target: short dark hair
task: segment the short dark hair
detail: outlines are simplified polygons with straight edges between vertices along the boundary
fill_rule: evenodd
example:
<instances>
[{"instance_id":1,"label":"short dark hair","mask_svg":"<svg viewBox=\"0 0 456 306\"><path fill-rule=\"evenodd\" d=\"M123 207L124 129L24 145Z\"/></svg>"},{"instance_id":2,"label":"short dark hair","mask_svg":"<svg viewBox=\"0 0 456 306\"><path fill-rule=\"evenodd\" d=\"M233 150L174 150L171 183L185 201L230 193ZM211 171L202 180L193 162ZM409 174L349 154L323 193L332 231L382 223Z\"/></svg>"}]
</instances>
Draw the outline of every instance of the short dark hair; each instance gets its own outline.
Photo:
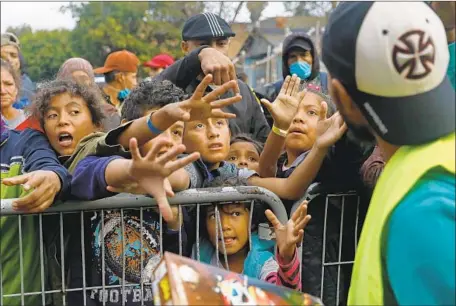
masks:
<instances>
[{"instance_id":1,"label":"short dark hair","mask_svg":"<svg viewBox=\"0 0 456 306\"><path fill-rule=\"evenodd\" d=\"M13 78L14 82L15 82L15 86L18 92L17 93L17 98L19 98L19 93L21 86L21 80L19 74L12 66L9 62L2 59L0 61L1 68L6 69L6 71L10 73Z\"/></svg>"},{"instance_id":2,"label":"short dark hair","mask_svg":"<svg viewBox=\"0 0 456 306\"><path fill-rule=\"evenodd\" d=\"M97 126L102 126L102 122L105 117L102 108L103 98L96 87L90 87L82 85L70 80L53 80L55 81L50 81L39 84L39 88L33 99L32 104L33 105L32 110L34 116L39 119L41 125L44 129L44 117L49 108L50 103L52 98L61 94L67 93L71 95L80 97L85 101L90 112L93 124Z\"/></svg>"},{"instance_id":3,"label":"short dark hair","mask_svg":"<svg viewBox=\"0 0 456 306\"><path fill-rule=\"evenodd\" d=\"M143 81L134 89L130 93L123 103L121 114L121 119L129 121L134 120L144 116L144 113L154 108L160 108L171 103L179 102L185 100L188 96L183 90L175 85L171 82L166 80L164 81L159 81L153 80L151 81Z\"/></svg>"},{"instance_id":4,"label":"short dark hair","mask_svg":"<svg viewBox=\"0 0 456 306\"><path fill-rule=\"evenodd\" d=\"M258 154L261 155L262 152L264 147L264 144L256 140L249 134L240 133L231 138L230 145L241 142L248 142L252 144L255 148Z\"/></svg>"}]
</instances>

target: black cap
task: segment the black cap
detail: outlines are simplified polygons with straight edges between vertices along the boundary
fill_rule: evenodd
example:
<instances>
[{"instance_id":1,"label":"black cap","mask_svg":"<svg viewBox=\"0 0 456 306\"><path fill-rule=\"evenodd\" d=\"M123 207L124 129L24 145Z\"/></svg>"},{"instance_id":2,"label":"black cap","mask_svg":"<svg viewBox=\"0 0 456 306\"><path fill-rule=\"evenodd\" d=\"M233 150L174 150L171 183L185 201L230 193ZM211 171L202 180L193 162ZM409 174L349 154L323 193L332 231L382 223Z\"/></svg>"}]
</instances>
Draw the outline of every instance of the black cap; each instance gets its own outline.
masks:
<instances>
[{"instance_id":1,"label":"black cap","mask_svg":"<svg viewBox=\"0 0 456 306\"><path fill-rule=\"evenodd\" d=\"M326 26L322 44L322 59L330 75L341 82L377 134L386 141L395 145L420 145L438 139L455 131L455 91L446 75L449 59L449 53L445 30L440 19L430 7L423 2L341 2L332 13Z\"/></svg>"},{"instance_id":2,"label":"black cap","mask_svg":"<svg viewBox=\"0 0 456 306\"><path fill-rule=\"evenodd\" d=\"M312 50L312 46L311 45L306 39L299 37L298 37L294 39L293 40L287 47L288 53L292 50L297 48L301 49L305 51L310 51Z\"/></svg>"},{"instance_id":3,"label":"black cap","mask_svg":"<svg viewBox=\"0 0 456 306\"><path fill-rule=\"evenodd\" d=\"M182 39L185 41L190 40L219 38L226 37L226 38L235 36L235 34L232 30L228 23L219 16L212 13L204 13L190 17L185 23L182 32Z\"/></svg>"}]
</instances>

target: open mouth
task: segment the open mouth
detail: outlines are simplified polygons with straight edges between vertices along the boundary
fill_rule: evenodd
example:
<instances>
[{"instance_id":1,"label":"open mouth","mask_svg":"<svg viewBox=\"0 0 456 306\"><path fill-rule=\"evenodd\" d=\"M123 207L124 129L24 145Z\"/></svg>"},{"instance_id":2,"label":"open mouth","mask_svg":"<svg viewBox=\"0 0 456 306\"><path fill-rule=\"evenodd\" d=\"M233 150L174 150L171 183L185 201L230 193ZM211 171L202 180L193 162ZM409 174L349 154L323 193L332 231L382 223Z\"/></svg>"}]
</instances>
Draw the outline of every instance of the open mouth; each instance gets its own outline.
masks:
<instances>
[{"instance_id":1,"label":"open mouth","mask_svg":"<svg viewBox=\"0 0 456 306\"><path fill-rule=\"evenodd\" d=\"M223 148L223 145L220 143L216 143L209 145L209 149L212 150L219 150Z\"/></svg>"},{"instance_id":2,"label":"open mouth","mask_svg":"<svg viewBox=\"0 0 456 306\"><path fill-rule=\"evenodd\" d=\"M71 146L72 142L73 142L73 138L71 134L67 133L62 133L58 135L59 143L62 147L67 147Z\"/></svg>"},{"instance_id":3,"label":"open mouth","mask_svg":"<svg viewBox=\"0 0 456 306\"><path fill-rule=\"evenodd\" d=\"M237 238L228 237L224 237L223 241L225 245L230 245L234 243L236 239ZM219 242L222 242L222 240L223 239L219 238Z\"/></svg>"}]
</instances>

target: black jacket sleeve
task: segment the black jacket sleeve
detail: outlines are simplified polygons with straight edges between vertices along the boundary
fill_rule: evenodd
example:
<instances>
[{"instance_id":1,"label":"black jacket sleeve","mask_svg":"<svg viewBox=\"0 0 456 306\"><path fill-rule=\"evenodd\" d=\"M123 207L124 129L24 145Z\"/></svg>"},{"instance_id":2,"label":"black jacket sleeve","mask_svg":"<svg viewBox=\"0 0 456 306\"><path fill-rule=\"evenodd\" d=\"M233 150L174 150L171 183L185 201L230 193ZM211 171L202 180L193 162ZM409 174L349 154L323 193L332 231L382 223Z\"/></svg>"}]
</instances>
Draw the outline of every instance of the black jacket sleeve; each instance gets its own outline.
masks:
<instances>
[{"instance_id":1,"label":"black jacket sleeve","mask_svg":"<svg viewBox=\"0 0 456 306\"><path fill-rule=\"evenodd\" d=\"M248 104L249 112L250 113L246 114L245 120L248 120L250 125L249 132L254 138L264 143L269 135L270 129L262 108L253 92L248 85L240 81L239 82L240 90L244 101Z\"/></svg>"},{"instance_id":2,"label":"black jacket sleeve","mask_svg":"<svg viewBox=\"0 0 456 306\"><path fill-rule=\"evenodd\" d=\"M185 90L188 85L194 80L202 73L200 60L199 59L199 54L203 49L209 46L201 46L191 52L183 58L177 61L172 65L167 68L152 80L162 81L166 80L170 81L177 86Z\"/></svg>"},{"instance_id":3,"label":"black jacket sleeve","mask_svg":"<svg viewBox=\"0 0 456 306\"><path fill-rule=\"evenodd\" d=\"M234 130L238 129L241 132L252 134L252 136L261 141L265 142L269 133L270 129L261 107L251 89L246 84L241 81L239 81L240 92L243 97L244 103L242 118L240 117L241 113L238 112L242 111L235 106L229 107L226 110L237 114L238 118L235 119ZM184 90L202 73L200 60L198 56L202 49L209 47L207 46L201 46L190 53L182 59L176 62L154 78L154 80L161 81L168 80Z\"/></svg>"}]
</instances>

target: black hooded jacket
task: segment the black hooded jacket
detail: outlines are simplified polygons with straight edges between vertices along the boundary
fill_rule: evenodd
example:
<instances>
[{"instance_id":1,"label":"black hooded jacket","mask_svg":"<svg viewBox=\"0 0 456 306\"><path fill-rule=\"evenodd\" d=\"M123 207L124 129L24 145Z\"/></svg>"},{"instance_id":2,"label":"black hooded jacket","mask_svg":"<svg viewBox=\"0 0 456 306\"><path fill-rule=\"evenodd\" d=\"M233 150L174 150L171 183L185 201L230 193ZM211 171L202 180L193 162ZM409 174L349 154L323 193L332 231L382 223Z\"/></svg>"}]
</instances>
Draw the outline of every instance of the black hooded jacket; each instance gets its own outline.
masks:
<instances>
[{"instance_id":1,"label":"black hooded jacket","mask_svg":"<svg viewBox=\"0 0 456 306\"><path fill-rule=\"evenodd\" d=\"M288 60L288 54L290 51L290 47L292 43L297 39L302 39L309 43L311 47L310 51L312 56L313 62L310 77L306 81L308 82L313 80L319 75L320 71L320 60L318 54L315 49L314 43L308 35L304 33L293 33L285 38L282 49L282 69L283 79L285 79L290 73L289 67L287 62Z\"/></svg>"},{"instance_id":2,"label":"black hooded jacket","mask_svg":"<svg viewBox=\"0 0 456 306\"><path fill-rule=\"evenodd\" d=\"M313 62L311 70L311 74L308 79L302 81L302 82L313 83L321 87L323 92L327 94L327 78L326 73L320 72L320 60L314 44L311 38L306 33L293 33L286 37L283 43L282 52L282 67L283 79L276 82L267 84L264 86L255 90L255 92L259 98L264 98L272 102L277 98L285 78L291 73L288 64L288 55L292 46L292 43L297 39L302 39L309 43L311 47L310 51L312 56ZM273 123L273 120L268 110L263 105L263 110L270 127Z\"/></svg>"}]
</instances>

